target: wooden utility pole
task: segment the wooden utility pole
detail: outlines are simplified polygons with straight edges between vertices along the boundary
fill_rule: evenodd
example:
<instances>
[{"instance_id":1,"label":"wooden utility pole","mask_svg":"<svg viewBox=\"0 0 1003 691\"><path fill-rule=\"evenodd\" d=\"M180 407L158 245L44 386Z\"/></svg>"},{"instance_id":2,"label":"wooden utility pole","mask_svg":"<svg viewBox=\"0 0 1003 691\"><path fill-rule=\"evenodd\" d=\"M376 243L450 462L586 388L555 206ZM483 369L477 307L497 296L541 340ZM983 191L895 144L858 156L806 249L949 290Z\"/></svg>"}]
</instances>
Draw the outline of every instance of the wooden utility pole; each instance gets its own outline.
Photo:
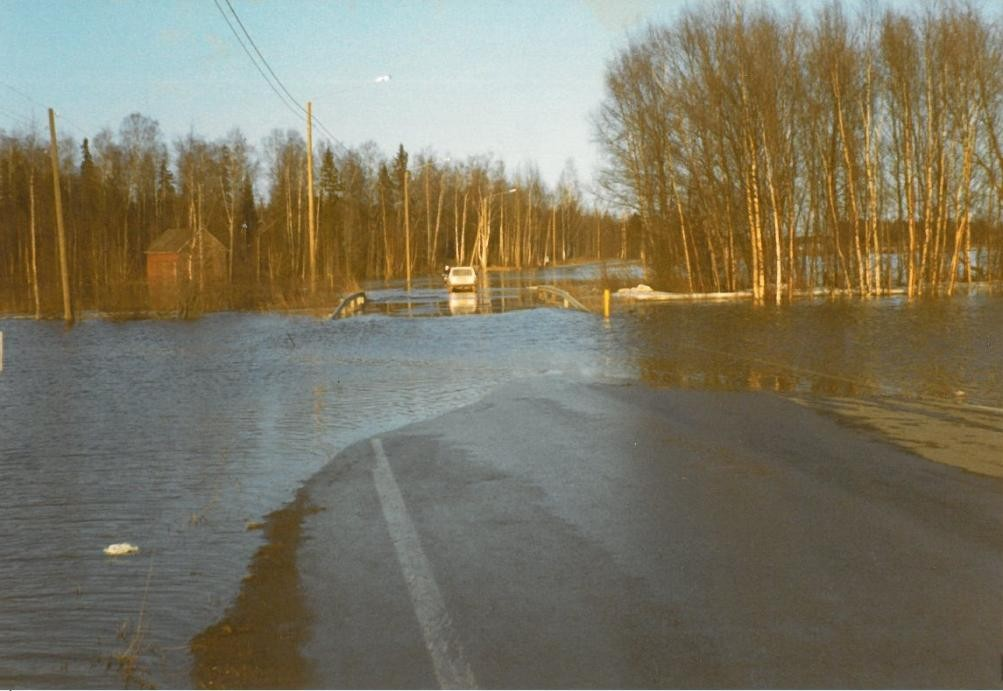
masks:
<instances>
[{"instance_id":1,"label":"wooden utility pole","mask_svg":"<svg viewBox=\"0 0 1003 691\"><path fill-rule=\"evenodd\" d=\"M307 175L308 197L308 239L309 261L309 275L310 291L314 292L316 285L316 252L317 248L316 223L314 211L313 168L312 145L312 102L307 102Z\"/></svg>"},{"instance_id":2,"label":"wooden utility pole","mask_svg":"<svg viewBox=\"0 0 1003 691\"><path fill-rule=\"evenodd\" d=\"M54 113L53 109L49 107L48 112L50 131L50 151L52 167L57 228L58 248L63 297L64 319L69 326L74 322L70 297L70 287L61 195L59 172L59 164Z\"/></svg>"},{"instance_id":3,"label":"wooden utility pole","mask_svg":"<svg viewBox=\"0 0 1003 691\"><path fill-rule=\"evenodd\" d=\"M29 191L30 209L29 209L31 250L30 254L31 264L31 277L35 311L35 320L39 319L41 315L39 289L38 282L36 225L35 208L34 169L32 169L30 174L29 183Z\"/></svg>"},{"instance_id":4,"label":"wooden utility pole","mask_svg":"<svg viewBox=\"0 0 1003 691\"><path fill-rule=\"evenodd\" d=\"M425 182L425 205L426 227L426 266L429 273L434 272L434 265L432 259L432 238L431 215L430 192L430 180L431 176L430 172L427 168L431 165L431 161L425 165L426 169L424 172Z\"/></svg>"},{"instance_id":5,"label":"wooden utility pole","mask_svg":"<svg viewBox=\"0 0 1003 691\"><path fill-rule=\"evenodd\" d=\"M406 290L410 291L411 287L412 266L411 265L411 241L408 186L409 176L409 171L405 169L403 179L403 201L405 234L405 244L406 286Z\"/></svg>"},{"instance_id":6,"label":"wooden utility pole","mask_svg":"<svg viewBox=\"0 0 1003 691\"><path fill-rule=\"evenodd\" d=\"M205 263L204 240L203 209L203 187L199 183L198 188L197 210L196 241L198 249L198 260L199 264L198 271L198 286L200 300L204 292L205 284Z\"/></svg>"}]
</instances>

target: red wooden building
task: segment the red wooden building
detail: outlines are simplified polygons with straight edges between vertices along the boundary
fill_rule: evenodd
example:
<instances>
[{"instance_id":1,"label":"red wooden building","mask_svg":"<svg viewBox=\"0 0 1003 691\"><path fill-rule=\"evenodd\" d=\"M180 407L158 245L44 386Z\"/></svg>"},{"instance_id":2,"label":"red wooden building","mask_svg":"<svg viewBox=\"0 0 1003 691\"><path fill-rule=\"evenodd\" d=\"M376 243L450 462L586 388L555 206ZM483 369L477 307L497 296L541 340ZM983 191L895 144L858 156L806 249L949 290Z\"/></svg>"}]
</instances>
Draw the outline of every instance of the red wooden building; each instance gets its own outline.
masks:
<instances>
[{"instance_id":1,"label":"red wooden building","mask_svg":"<svg viewBox=\"0 0 1003 691\"><path fill-rule=\"evenodd\" d=\"M196 234L187 229L176 228L167 230L154 240L146 251L147 269L147 278L153 300L156 306L172 307L187 286L199 284L200 274L205 286L218 285L226 277L227 263L227 248L210 232L201 233L204 244L201 256L196 241Z\"/></svg>"}]
</instances>

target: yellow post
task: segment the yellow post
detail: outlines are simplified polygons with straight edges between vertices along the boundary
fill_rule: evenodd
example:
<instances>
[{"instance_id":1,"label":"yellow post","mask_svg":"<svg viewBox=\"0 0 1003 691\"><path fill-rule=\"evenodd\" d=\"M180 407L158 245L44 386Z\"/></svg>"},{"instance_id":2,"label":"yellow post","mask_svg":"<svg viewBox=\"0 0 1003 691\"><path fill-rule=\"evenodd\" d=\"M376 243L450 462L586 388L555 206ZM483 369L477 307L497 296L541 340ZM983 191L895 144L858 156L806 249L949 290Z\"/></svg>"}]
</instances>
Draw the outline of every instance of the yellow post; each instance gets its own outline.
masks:
<instances>
[{"instance_id":1,"label":"yellow post","mask_svg":"<svg viewBox=\"0 0 1003 691\"><path fill-rule=\"evenodd\" d=\"M604 319L609 320L610 318L611 297L611 293L608 288L603 290L603 311Z\"/></svg>"}]
</instances>

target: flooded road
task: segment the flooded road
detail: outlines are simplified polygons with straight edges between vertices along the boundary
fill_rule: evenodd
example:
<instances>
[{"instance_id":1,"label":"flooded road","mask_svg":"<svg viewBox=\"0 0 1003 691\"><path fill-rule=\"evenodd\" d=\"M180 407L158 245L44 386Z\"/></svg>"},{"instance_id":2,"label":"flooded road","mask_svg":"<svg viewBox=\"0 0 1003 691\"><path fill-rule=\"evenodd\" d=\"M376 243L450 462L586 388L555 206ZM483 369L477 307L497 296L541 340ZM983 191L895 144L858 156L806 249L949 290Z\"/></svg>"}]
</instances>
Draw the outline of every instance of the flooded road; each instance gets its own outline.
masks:
<instances>
[{"instance_id":1,"label":"flooded road","mask_svg":"<svg viewBox=\"0 0 1003 691\"><path fill-rule=\"evenodd\" d=\"M998 684L1003 572L1003 480L932 463L783 397L761 392L723 392L575 382L554 376L498 387L479 402L437 418L402 428L348 448L308 482L302 502L317 509L304 519L297 563L305 608L312 616L300 655L311 686L323 688L925 688L981 688ZM273 630L256 659L286 638Z\"/></svg>"},{"instance_id":2,"label":"flooded road","mask_svg":"<svg viewBox=\"0 0 1003 691\"><path fill-rule=\"evenodd\" d=\"M754 389L861 396L929 396L993 406L1003 406L1000 355L1003 339L1003 299L977 296L912 305L893 300L801 303L781 310L738 304L618 305L609 325L594 315L556 309L533 309L517 278L504 284L494 275L491 296L450 298L431 281L407 297L398 289L377 287L364 314L337 322L304 316L223 313L192 322L84 322L68 332L56 322L0 320L6 349L0 392L0 684L18 687L111 687L123 685L121 665L136 651L136 678L160 686L190 686L189 639L219 618L238 591L248 561L263 539L255 524L282 505L336 453L363 439L473 403L502 383L548 375L583 381L643 380L671 386ZM106 545L126 541L139 545L139 555L115 559L101 554ZM549 282L554 276L534 275L520 283ZM593 280L585 270L564 280Z\"/></svg>"}]
</instances>

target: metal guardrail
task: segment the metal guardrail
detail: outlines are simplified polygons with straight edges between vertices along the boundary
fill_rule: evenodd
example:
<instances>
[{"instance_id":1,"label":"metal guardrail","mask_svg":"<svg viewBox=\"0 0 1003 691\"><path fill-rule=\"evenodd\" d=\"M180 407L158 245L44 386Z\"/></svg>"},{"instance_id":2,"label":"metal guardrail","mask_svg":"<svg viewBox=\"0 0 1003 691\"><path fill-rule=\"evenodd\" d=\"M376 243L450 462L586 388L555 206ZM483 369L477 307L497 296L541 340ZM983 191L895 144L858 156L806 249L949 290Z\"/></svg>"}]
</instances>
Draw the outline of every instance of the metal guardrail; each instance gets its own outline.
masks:
<instances>
[{"instance_id":1,"label":"metal guardrail","mask_svg":"<svg viewBox=\"0 0 1003 691\"><path fill-rule=\"evenodd\" d=\"M538 286L530 286L530 290L534 293L537 299L546 302L552 302L563 301L564 308L573 308L590 314L592 311L571 294L564 290L551 285L540 285Z\"/></svg>"},{"instance_id":2,"label":"metal guardrail","mask_svg":"<svg viewBox=\"0 0 1003 691\"><path fill-rule=\"evenodd\" d=\"M352 294L344 298L332 314L330 319L337 319L350 316L355 313L358 309L366 303L366 297L365 292L361 291Z\"/></svg>"}]
</instances>

